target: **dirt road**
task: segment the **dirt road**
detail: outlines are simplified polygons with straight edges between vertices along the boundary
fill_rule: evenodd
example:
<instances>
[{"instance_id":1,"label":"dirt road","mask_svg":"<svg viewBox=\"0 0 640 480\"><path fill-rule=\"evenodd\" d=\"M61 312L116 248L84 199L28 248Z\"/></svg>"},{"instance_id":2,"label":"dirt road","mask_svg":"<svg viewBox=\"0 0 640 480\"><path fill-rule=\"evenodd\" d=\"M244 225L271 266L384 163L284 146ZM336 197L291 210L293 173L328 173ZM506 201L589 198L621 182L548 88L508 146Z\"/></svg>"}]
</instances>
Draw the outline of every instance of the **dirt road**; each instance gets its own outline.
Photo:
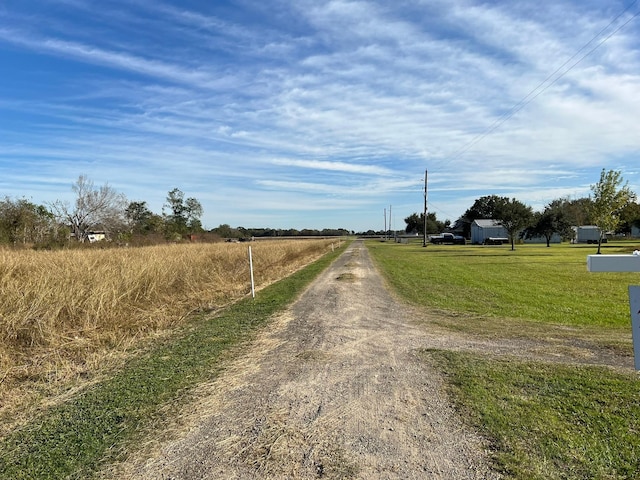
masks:
<instances>
[{"instance_id":1,"label":"dirt road","mask_svg":"<svg viewBox=\"0 0 640 480\"><path fill-rule=\"evenodd\" d=\"M439 375L418 358L417 350L433 343L425 329L412 324L411 311L395 301L385 288L362 243L357 241L321 275L297 302L271 325L227 371L214 382L201 388L198 399L181 420L180 430L172 433L173 438L154 449L151 460L131 461L118 472L118 478L155 479L356 478L361 479L487 479L499 477L488 469L481 439L463 426L443 392L443 383Z\"/></svg>"}]
</instances>

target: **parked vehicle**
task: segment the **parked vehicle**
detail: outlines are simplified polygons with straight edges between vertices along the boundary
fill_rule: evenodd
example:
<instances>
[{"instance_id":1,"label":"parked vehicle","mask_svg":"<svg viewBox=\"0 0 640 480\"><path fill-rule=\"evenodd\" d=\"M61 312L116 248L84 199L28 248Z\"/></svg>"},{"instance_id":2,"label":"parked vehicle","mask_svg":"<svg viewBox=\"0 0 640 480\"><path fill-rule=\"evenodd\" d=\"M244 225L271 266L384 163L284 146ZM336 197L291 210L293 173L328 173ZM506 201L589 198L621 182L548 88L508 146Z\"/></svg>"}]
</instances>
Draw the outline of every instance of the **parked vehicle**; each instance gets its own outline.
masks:
<instances>
[{"instance_id":1,"label":"parked vehicle","mask_svg":"<svg viewBox=\"0 0 640 480\"><path fill-rule=\"evenodd\" d=\"M430 242L434 244L459 244L463 245L467 243L464 237L450 233L442 233L442 234L430 236Z\"/></svg>"},{"instance_id":2,"label":"parked vehicle","mask_svg":"<svg viewBox=\"0 0 640 480\"><path fill-rule=\"evenodd\" d=\"M599 227L592 225L588 225L586 226L582 226L572 227L575 233L574 243L579 243L596 244L599 242L601 233ZM607 243L606 237L602 238L602 243Z\"/></svg>"},{"instance_id":3,"label":"parked vehicle","mask_svg":"<svg viewBox=\"0 0 640 480\"><path fill-rule=\"evenodd\" d=\"M484 245L501 245L509 243L509 238L507 237L489 237L484 240Z\"/></svg>"}]
</instances>

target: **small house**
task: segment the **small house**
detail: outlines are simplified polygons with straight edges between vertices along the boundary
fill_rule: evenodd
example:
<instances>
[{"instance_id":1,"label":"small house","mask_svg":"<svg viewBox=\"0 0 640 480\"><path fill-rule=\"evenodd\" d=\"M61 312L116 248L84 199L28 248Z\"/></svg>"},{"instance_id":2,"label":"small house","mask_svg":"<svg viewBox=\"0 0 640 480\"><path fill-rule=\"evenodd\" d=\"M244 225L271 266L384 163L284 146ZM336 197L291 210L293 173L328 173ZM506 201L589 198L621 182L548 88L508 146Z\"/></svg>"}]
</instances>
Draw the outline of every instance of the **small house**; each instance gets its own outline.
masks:
<instances>
[{"instance_id":1,"label":"small house","mask_svg":"<svg viewBox=\"0 0 640 480\"><path fill-rule=\"evenodd\" d=\"M90 231L88 232L87 233L87 240L91 243L99 242L102 241L106 240L106 232L104 231Z\"/></svg>"}]
</instances>

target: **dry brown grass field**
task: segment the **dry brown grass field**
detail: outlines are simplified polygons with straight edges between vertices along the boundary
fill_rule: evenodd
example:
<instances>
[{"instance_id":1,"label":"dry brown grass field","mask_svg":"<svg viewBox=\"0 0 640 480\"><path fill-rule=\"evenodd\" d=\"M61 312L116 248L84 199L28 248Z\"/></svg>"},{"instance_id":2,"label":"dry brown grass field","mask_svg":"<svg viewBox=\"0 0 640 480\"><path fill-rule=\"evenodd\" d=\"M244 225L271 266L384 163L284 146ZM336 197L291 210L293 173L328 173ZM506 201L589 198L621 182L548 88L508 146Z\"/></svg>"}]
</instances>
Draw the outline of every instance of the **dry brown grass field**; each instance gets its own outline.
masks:
<instances>
[{"instance_id":1,"label":"dry brown grass field","mask_svg":"<svg viewBox=\"0 0 640 480\"><path fill-rule=\"evenodd\" d=\"M78 383L103 369L117 365L127 353L153 337L165 334L180 324L193 312L218 308L250 293L250 280L247 243L216 243L212 244L183 244L135 248L52 251L0 250L0 433L11 425L12 412L19 408L31 406ZM286 276L324 254L337 240L320 239L316 240L284 240L252 243L255 282L258 289Z\"/></svg>"}]
</instances>

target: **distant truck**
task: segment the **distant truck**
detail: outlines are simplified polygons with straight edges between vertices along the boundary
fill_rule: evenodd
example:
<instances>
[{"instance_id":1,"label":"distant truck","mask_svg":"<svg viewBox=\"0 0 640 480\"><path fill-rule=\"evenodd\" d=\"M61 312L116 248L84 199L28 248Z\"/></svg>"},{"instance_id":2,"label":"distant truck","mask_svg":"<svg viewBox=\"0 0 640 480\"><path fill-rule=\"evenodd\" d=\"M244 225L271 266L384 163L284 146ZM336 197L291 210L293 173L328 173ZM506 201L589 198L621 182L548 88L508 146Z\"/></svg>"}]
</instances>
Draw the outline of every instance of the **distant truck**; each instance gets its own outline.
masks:
<instances>
[{"instance_id":1,"label":"distant truck","mask_svg":"<svg viewBox=\"0 0 640 480\"><path fill-rule=\"evenodd\" d=\"M455 235L451 233L442 233L442 234L430 236L430 242L434 244L456 244L465 245L467 240L462 236Z\"/></svg>"},{"instance_id":2,"label":"distant truck","mask_svg":"<svg viewBox=\"0 0 640 480\"><path fill-rule=\"evenodd\" d=\"M599 241L601 233L600 229L596 226L592 225L585 226L572 227L575 233L574 243L578 243L597 244ZM607 238L603 236L602 243L607 243Z\"/></svg>"}]
</instances>

